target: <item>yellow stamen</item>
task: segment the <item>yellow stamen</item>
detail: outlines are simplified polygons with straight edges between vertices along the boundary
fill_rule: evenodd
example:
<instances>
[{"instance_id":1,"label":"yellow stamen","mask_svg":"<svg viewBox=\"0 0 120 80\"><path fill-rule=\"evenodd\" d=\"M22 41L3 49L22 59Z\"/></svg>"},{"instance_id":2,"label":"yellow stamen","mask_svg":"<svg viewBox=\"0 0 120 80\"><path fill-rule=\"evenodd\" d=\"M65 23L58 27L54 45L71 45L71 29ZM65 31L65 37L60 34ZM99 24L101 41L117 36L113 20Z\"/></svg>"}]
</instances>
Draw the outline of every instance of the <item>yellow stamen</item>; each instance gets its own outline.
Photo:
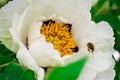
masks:
<instances>
[{"instance_id":1,"label":"yellow stamen","mask_svg":"<svg viewBox=\"0 0 120 80\"><path fill-rule=\"evenodd\" d=\"M63 23L59 23L55 22L54 23L50 22L46 25L46 23L45 25L43 21L43 26L42 24L40 31L42 35L43 33L46 39L46 42L51 42L53 44L54 48L55 49L59 51L61 56L73 54L74 53L72 49L74 49L76 46L74 39L72 38L72 34L69 30L69 27Z\"/></svg>"}]
</instances>

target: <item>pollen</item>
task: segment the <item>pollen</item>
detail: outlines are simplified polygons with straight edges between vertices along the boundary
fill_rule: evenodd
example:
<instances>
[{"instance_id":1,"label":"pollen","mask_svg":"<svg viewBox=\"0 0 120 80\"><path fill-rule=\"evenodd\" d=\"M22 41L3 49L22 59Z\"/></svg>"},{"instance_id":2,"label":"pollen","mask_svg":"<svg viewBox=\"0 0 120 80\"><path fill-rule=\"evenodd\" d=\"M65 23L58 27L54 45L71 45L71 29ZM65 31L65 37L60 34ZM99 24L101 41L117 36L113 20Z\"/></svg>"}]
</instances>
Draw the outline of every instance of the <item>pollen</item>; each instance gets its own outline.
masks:
<instances>
[{"instance_id":1,"label":"pollen","mask_svg":"<svg viewBox=\"0 0 120 80\"><path fill-rule=\"evenodd\" d=\"M78 48L73 38L71 30L71 25L69 24L62 23L53 21L51 20L47 20L49 21L44 21L40 29L40 33L44 35L47 43L48 42L49 42L53 44L54 49L58 50L60 53L60 55L61 57L66 55L70 55L78 51Z\"/></svg>"}]
</instances>

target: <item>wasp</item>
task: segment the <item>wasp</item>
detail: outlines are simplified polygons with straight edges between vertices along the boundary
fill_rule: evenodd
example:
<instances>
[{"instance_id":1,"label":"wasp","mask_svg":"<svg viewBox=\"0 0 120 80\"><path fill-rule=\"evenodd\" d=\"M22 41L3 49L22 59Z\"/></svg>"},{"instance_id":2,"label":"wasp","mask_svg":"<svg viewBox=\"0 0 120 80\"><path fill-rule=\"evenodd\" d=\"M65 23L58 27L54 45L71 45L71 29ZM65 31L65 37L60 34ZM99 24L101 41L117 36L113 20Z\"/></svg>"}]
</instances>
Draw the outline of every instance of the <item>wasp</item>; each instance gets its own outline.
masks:
<instances>
[{"instance_id":1,"label":"wasp","mask_svg":"<svg viewBox=\"0 0 120 80\"><path fill-rule=\"evenodd\" d=\"M94 46L93 43L89 42L87 43L88 51L91 52L93 55L94 50Z\"/></svg>"}]
</instances>

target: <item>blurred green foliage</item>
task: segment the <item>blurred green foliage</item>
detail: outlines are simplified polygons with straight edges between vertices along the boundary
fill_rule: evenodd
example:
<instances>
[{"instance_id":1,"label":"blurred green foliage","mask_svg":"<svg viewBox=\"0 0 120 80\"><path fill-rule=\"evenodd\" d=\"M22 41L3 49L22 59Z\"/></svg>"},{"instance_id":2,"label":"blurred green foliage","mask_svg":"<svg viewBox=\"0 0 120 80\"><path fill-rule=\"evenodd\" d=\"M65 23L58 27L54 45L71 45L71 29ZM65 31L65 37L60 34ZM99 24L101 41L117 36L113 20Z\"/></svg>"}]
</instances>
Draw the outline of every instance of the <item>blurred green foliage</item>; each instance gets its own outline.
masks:
<instances>
[{"instance_id":1,"label":"blurred green foliage","mask_svg":"<svg viewBox=\"0 0 120 80\"><path fill-rule=\"evenodd\" d=\"M27 69L19 64L16 58L16 54L9 50L2 44L0 44L0 80L36 80L34 74L31 70Z\"/></svg>"},{"instance_id":2,"label":"blurred green foliage","mask_svg":"<svg viewBox=\"0 0 120 80\"><path fill-rule=\"evenodd\" d=\"M0 0L0 8L9 2L11 0Z\"/></svg>"},{"instance_id":3,"label":"blurred green foliage","mask_svg":"<svg viewBox=\"0 0 120 80\"><path fill-rule=\"evenodd\" d=\"M57 67L53 69L46 79L47 80L76 80L80 74L87 60L87 57L85 57L75 62L64 67ZM73 70L74 70L74 71L73 72Z\"/></svg>"}]
</instances>

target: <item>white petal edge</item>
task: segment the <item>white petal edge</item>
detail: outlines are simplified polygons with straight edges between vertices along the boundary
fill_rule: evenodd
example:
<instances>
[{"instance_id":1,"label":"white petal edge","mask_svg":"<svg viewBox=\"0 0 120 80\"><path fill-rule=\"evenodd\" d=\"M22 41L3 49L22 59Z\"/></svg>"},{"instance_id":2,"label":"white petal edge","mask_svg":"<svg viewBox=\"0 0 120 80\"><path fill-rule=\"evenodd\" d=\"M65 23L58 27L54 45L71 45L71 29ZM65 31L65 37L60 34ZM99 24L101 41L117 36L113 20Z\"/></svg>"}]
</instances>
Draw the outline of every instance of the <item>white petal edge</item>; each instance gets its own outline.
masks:
<instances>
[{"instance_id":1,"label":"white petal edge","mask_svg":"<svg viewBox=\"0 0 120 80\"><path fill-rule=\"evenodd\" d=\"M13 38L14 42L15 42L19 45L19 49L17 53L17 58L20 63L32 70L37 74L37 80L43 80L44 76L44 69L43 69L40 67L38 65L31 55L30 54L29 52L22 41L21 40L20 34L22 22L24 18L26 11L27 13L28 8L24 11L23 15L19 14L16 14L13 19L13 24L11 29L10 27L10 32ZM17 29L16 27L17 25Z\"/></svg>"},{"instance_id":2,"label":"white petal edge","mask_svg":"<svg viewBox=\"0 0 120 80\"><path fill-rule=\"evenodd\" d=\"M44 69L38 66L38 65L31 55L30 54L26 48L22 43L19 43L20 48L19 49L17 54L17 58L22 65L23 63L23 65L28 67L30 69L34 71L37 75L37 80L43 80L44 78L44 76L45 72L44 74Z\"/></svg>"},{"instance_id":3,"label":"white petal edge","mask_svg":"<svg viewBox=\"0 0 120 80\"><path fill-rule=\"evenodd\" d=\"M38 65L31 55L30 54L26 47L24 45L18 38L12 29L10 29L10 31L13 37L17 39L15 40L18 44L19 45L19 49L17 53L17 58L20 63L32 70L37 74L37 80L43 80L44 78L44 69L38 66Z\"/></svg>"},{"instance_id":4,"label":"white petal edge","mask_svg":"<svg viewBox=\"0 0 120 80\"><path fill-rule=\"evenodd\" d=\"M18 12L19 13L20 13L24 10L25 6L24 0L12 0L14 1L9 1L9 3L8 3L3 7L0 9L0 29L1 27L0 34L0 41L2 41L2 42L7 48L16 53L18 49L18 45L13 41L11 35L9 31L9 29L12 25L12 21L14 14Z\"/></svg>"}]
</instances>

